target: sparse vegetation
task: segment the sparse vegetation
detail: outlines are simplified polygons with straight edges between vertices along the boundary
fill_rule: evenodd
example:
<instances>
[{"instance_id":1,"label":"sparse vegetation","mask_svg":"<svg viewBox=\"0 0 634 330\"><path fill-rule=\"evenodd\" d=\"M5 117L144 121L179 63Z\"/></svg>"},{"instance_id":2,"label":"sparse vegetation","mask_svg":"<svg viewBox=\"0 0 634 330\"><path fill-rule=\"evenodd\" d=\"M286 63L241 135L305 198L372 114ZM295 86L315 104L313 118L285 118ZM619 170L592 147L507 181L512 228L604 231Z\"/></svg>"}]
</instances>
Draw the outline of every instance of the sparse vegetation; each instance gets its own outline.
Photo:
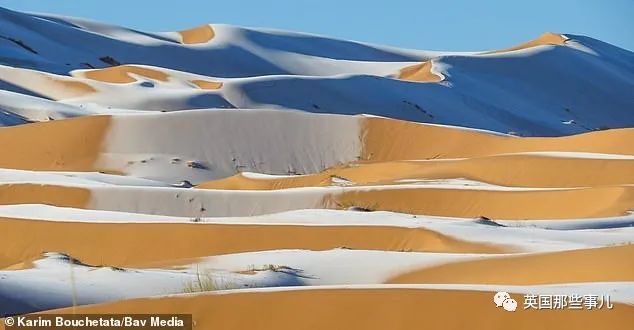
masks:
<instances>
[{"instance_id":1,"label":"sparse vegetation","mask_svg":"<svg viewBox=\"0 0 634 330\"><path fill-rule=\"evenodd\" d=\"M248 269L248 271L254 272L261 271L270 271L279 272L279 271L292 269L293 268L287 266L281 265L270 264L266 264L259 267L257 267L254 265L250 265Z\"/></svg>"},{"instance_id":2,"label":"sparse vegetation","mask_svg":"<svg viewBox=\"0 0 634 330\"><path fill-rule=\"evenodd\" d=\"M193 280L184 284L183 291L185 293L194 293L234 289L239 287L232 281L226 279L220 278L215 278L211 272L201 272L197 265L196 272L196 278Z\"/></svg>"}]
</instances>

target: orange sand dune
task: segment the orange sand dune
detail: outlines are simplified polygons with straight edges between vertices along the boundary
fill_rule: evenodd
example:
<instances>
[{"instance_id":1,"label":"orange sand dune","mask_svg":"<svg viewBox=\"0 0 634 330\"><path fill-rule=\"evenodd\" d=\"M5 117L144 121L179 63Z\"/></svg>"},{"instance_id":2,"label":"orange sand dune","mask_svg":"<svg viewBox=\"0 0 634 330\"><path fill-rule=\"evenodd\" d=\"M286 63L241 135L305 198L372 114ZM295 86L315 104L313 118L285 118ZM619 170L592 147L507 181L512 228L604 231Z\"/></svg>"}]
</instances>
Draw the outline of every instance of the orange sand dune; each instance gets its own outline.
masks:
<instances>
[{"instance_id":1,"label":"orange sand dune","mask_svg":"<svg viewBox=\"0 0 634 330\"><path fill-rule=\"evenodd\" d=\"M550 33L552 32L546 32L537 38L513 47L500 50L490 51L482 53L484 54L488 54L508 52L518 50L534 47L542 45L563 45L567 39L566 37L560 34Z\"/></svg>"},{"instance_id":2,"label":"orange sand dune","mask_svg":"<svg viewBox=\"0 0 634 330\"><path fill-rule=\"evenodd\" d=\"M366 330L405 329L485 329L489 330L582 329L630 329L634 321L634 305L614 304L614 309L582 310L522 310L523 296L518 294L510 295L520 303L516 312L506 312L495 306L492 300L493 292L419 289L316 289L249 293L187 295L148 299L137 299L51 311L51 313L173 313L193 314L196 329L275 329L279 330L303 328L318 329L362 329Z\"/></svg>"},{"instance_id":3,"label":"orange sand dune","mask_svg":"<svg viewBox=\"0 0 634 330\"><path fill-rule=\"evenodd\" d=\"M47 86L34 88L34 91L53 98L56 99L62 99L80 97L90 93L96 92L95 88L83 82L74 80L71 78L63 77L57 77L50 75L45 75L45 77L48 82ZM26 89L30 89L31 86L22 86ZM44 91L53 89L50 94Z\"/></svg>"},{"instance_id":4,"label":"orange sand dune","mask_svg":"<svg viewBox=\"0 0 634 330\"><path fill-rule=\"evenodd\" d=\"M467 159L451 160L405 161L366 163L353 166L341 166L332 168L317 174L298 176L270 178L250 178L240 174L228 178L200 183L197 187L207 189L268 190L315 186L331 186L333 178L347 179L352 185L385 184L394 184L396 180L413 179L436 179L463 178L500 185L522 187L582 187L602 185L614 185L634 183L634 161L614 159L595 159L548 157L528 155L500 155Z\"/></svg>"},{"instance_id":5,"label":"orange sand dune","mask_svg":"<svg viewBox=\"0 0 634 330\"><path fill-rule=\"evenodd\" d=\"M331 209L347 209L351 207L360 207L368 209L426 215L471 218L482 216L497 219L555 219L621 216L632 210L634 203L634 186L609 186L573 189L517 191L464 189L458 188L419 188L392 186L338 191L325 195L321 207ZM27 203L46 204L67 207L85 208L90 206L84 202L91 194L83 189L76 190L52 185L22 184L0 184L0 204L22 204ZM51 198L50 194L57 191L62 192L70 191L74 193Z\"/></svg>"},{"instance_id":6,"label":"orange sand dune","mask_svg":"<svg viewBox=\"0 0 634 330\"><path fill-rule=\"evenodd\" d=\"M366 118L364 122L362 159L377 161L472 157L508 153L539 151L563 151L607 153L634 155L634 144L627 142L634 140L634 129L615 129L562 137L535 138L531 137L520 138L516 137L495 135L476 131L422 124L384 118Z\"/></svg>"},{"instance_id":7,"label":"orange sand dune","mask_svg":"<svg viewBox=\"0 0 634 330\"><path fill-rule=\"evenodd\" d=\"M25 89L33 92L38 95L56 100L69 99L83 96L87 94L96 92L96 89L90 85L76 78L48 73L34 70L20 68L6 67L0 67L0 76L2 76L2 80Z\"/></svg>"},{"instance_id":8,"label":"orange sand dune","mask_svg":"<svg viewBox=\"0 0 634 330\"><path fill-rule=\"evenodd\" d=\"M634 129L616 129L556 138L522 138L494 135L475 131L415 123L384 118L363 118L363 130L360 134L363 140L363 148L361 158L366 161L381 161L446 158L474 157L507 153L537 151L569 151L607 153L634 155L634 144L628 142L634 140ZM21 169L95 171L94 163L102 149L102 144L110 120L108 116L90 116L80 118L0 128L0 145L4 146L0 161L0 167ZM433 143L411 143L417 141L433 141Z\"/></svg>"},{"instance_id":9,"label":"orange sand dune","mask_svg":"<svg viewBox=\"0 0 634 330\"><path fill-rule=\"evenodd\" d=\"M283 225L246 225L143 223L93 223L63 222L0 218L0 268L31 259L49 251L67 253L87 263L126 266L170 260L191 258L222 254L265 250L290 249L326 250L341 247L393 251L410 251L496 253L508 252L508 249L483 243L469 242L456 239L426 229L377 226L305 226ZM8 239L17 237L21 239Z\"/></svg>"},{"instance_id":10,"label":"orange sand dune","mask_svg":"<svg viewBox=\"0 0 634 330\"><path fill-rule=\"evenodd\" d=\"M4 168L34 170L96 171L95 164L110 123L110 116L90 116L85 117L0 128L0 144L2 148L0 155L0 167Z\"/></svg>"},{"instance_id":11,"label":"orange sand dune","mask_svg":"<svg viewBox=\"0 0 634 330\"><path fill-rule=\"evenodd\" d=\"M452 263L415 271L397 276L389 280L388 283L449 283L482 284L527 285L565 283L625 281L634 281L634 245L619 246L527 255L520 255L507 257Z\"/></svg>"},{"instance_id":12,"label":"orange sand dune","mask_svg":"<svg viewBox=\"0 0 634 330\"><path fill-rule=\"evenodd\" d=\"M122 84L123 83L131 83L137 81L131 74L134 74L163 82L168 81L169 77L167 73L154 69L132 65L122 65L99 69L81 71L79 74L89 79L105 82Z\"/></svg>"},{"instance_id":13,"label":"orange sand dune","mask_svg":"<svg viewBox=\"0 0 634 330\"><path fill-rule=\"evenodd\" d=\"M202 89L212 90L216 90L221 88L224 84L221 82L202 80L192 80L191 82L198 87Z\"/></svg>"},{"instance_id":14,"label":"orange sand dune","mask_svg":"<svg viewBox=\"0 0 634 330\"><path fill-rule=\"evenodd\" d=\"M203 25L190 29L177 32L181 35L183 44L195 44L206 43L213 39L215 35L213 28L209 24Z\"/></svg>"},{"instance_id":15,"label":"orange sand dune","mask_svg":"<svg viewBox=\"0 0 634 330\"><path fill-rule=\"evenodd\" d=\"M87 206L90 200L90 190L82 188L39 184L2 184L0 187L0 205L21 204L44 204L65 207L83 208Z\"/></svg>"},{"instance_id":16,"label":"orange sand dune","mask_svg":"<svg viewBox=\"0 0 634 330\"><path fill-rule=\"evenodd\" d=\"M398 78L405 80L423 82L438 82L444 79L431 71L433 65L431 60L421 63L403 68L400 72Z\"/></svg>"},{"instance_id":17,"label":"orange sand dune","mask_svg":"<svg viewBox=\"0 0 634 330\"><path fill-rule=\"evenodd\" d=\"M503 191L431 188L401 189L378 189L362 191L347 191L343 193L333 194L325 200L327 205L343 209L355 206L369 209L428 215L471 218L484 216L495 219L555 219L621 216L634 207L634 186L613 186L565 190L531 191Z\"/></svg>"}]
</instances>

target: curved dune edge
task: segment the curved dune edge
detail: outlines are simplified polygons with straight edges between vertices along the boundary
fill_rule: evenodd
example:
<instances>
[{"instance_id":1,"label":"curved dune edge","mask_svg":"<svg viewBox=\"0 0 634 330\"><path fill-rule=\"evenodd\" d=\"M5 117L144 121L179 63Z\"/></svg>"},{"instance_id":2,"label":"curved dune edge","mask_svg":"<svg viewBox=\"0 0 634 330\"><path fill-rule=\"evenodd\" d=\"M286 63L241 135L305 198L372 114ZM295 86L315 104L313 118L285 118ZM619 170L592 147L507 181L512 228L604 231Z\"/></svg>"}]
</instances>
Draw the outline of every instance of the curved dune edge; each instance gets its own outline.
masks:
<instances>
[{"instance_id":1,"label":"curved dune edge","mask_svg":"<svg viewBox=\"0 0 634 330\"><path fill-rule=\"evenodd\" d=\"M209 24L205 24L191 29L183 30L177 32L181 35L182 43L185 44L197 44L206 43L210 41L215 37L215 33L213 29Z\"/></svg>"},{"instance_id":2,"label":"curved dune edge","mask_svg":"<svg viewBox=\"0 0 634 330\"><path fill-rule=\"evenodd\" d=\"M562 34L558 34L550 32L545 32L537 38L513 47L508 48L499 50L488 51L481 54L491 54L508 52L518 50L530 48L543 45L564 45L568 38Z\"/></svg>"},{"instance_id":3,"label":"curved dune edge","mask_svg":"<svg viewBox=\"0 0 634 330\"><path fill-rule=\"evenodd\" d=\"M484 243L462 241L427 229L378 226L312 226L290 225L252 225L136 223L80 223L0 218L0 232L3 237L0 241L0 268L11 265L40 256L42 252L54 251L66 253L87 263L121 266L130 266L162 261L183 259L242 252L283 249L326 250L343 247L355 249L394 251L413 251L467 253L503 253L509 249Z\"/></svg>"},{"instance_id":4,"label":"curved dune edge","mask_svg":"<svg viewBox=\"0 0 634 330\"><path fill-rule=\"evenodd\" d=\"M322 209L348 209L352 207L358 207L374 211L387 211L412 214L466 218L476 218L482 216L494 219L517 220L560 219L606 217L621 216L632 210L634 203L634 186L610 186L570 189L536 190L519 191L425 187L407 187L391 186L352 188L330 193L325 192L320 203ZM88 204L85 200L95 201L86 196L91 195L89 190L79 189L78 196L64 193L78 189L52 185L26 184L6 184L0 186L4 193L0 197L0 204L45 204L63 207L86 208ZM56 192L55 196L49 195Z\"/></svg>"},{"instance_id":5,"label":"curved dune edge","mask_svg":"<svg viewBox=\"0 0 634 330\"><path fill-rule=\"evenodd\" d=\"M154 69L133 65L121 65L100 69L76 71L71 74L78 75L85 78L103 82L120 84L136 82L138 80L129 74L134 74L155 80L164 82L168 81L170 77L167 73Z\"/></svg>"},{"instance_id":6,"label":"curved dune edge","mask_svg":"<svg viewBox=\"0 0 634 330\"><path fill-rule=\"evenodd\" d=\"M175 296L150 299L138 299L50 311L50 313L181 313L192 314L197 329L296 329L299 323L315 329L409 329L426 328L449 329L542 329L546 328L613 329L628 329L634 320L634 307L624 304L614 304L613 310L603 309L588 311L563 310L559 311L527 310L518 309L514 314L496 309L492 301L493 292L452 290L404 289L325 289L274 291L270 292L191 295ZM512 295L515 299L521 301L522 295Z\"/></svg>"},{"instance_id":7,"label":"curved dune edge","mask_svg":"<svg viewBox=\"0 0 634 330\"><path fill-rule=\"evenodd\" d=\"M432 68L433 64L432 59L418 64L406 67L400 70L398 78L404 80L422 82L439 82L445 79L444 77L439 75L432 72Z\"/></svg>"},{"instance_id":8,"label":"curved dune edge","mask_svg":"<svg viewBox=\"0 0 634 330\"><path fill-rule=\"evenodd\" d=\"M95 165L98 159L107 133L111 123L111 116L89 116L85 117L7 127L0 128L0 145L2 145L2 153L0 153L0 167L11 169L65 171L96 171Z\"/></svg>"},{"instance_id":9,"label":"curved dune edge","mask_svg":"<svg viewBox=\"0 0 634 330\"><path fill-rule=\"evenodd\" d=\"M191 83L192 83L198 87L198 88L208 90L216 90L220 89L223 85L223 83L222 82L203 80L192 80Z\"/></svg>"},{"instance_id":10,"label":"curved dune edge","mask_svg":"<svg viewBox=\"0 0 634 330\"><path fill-rule=\"evenodd\" d=\"M385 118L361 118L362 151L360 157L364 161L381 161L475 157L499 154L539 151L563 151L634 155L634 145L626 142L634 140L634 129L616 129L556 138L521 138L497 135L471 130L449 127L421 124ZM83 171L95 171L95 161L101 149L111 120L111 116L89 116L85 117L0 128L0 145L3 145L3 152L0 156L0 167L19 169ZM434 143L410 143L413 141L434 141Z\"/></svg>"},{"instance_id":11,"label":"curved dune edge","mask_svg":"<svg viewBox=\"0 0 634 330\"><path fill-rule=\"evenodd\" d=\"M59 99L71 98L84 96L84 95L97 92L97 90L92 86L83 82L79 81L72 80L72 78L67 78L55 77L47 74L45 78L54 86L47 86L42 88L38 88L34 91L44 94L45 95L47 94L42 93L42 90L46 90L51 87L55 89L63 89L63 94L62 92L56 93L51 93L50 96ZM61 93L64 96L60 96Z\"/></svg>"},{"instance_id":12,"label":"curved dune edge","mask_svg":"<svg viewBox=\"0 0 634 330\"><path fill-rule=\"evenodd\" d=\"M634 140L634 129L615 129L603 131L598 131L562 137L523 137L505 136L465 129L416 123L392 119L371 117L364 118L362 131L363 147L361 159L371 161L459 158L523 152L542 151L588 152L614 154L634 155L634 144L625 142ZM412 143L412 141L433 141L433 143Z\"/></svg>"},{"instance_id":13,"label":"curved dune edge","mask_svg":"<svg viewBox=\"0 0 634 330\"><path fill-rule=\"evenodd\" d=\"M500 155L458 160L400 161L356 164L355 166L338 166L316 174L297 176L252 178L239 174L227 178L200 183L196 188L209 189L238 190L271 190L306 187L331 186L333 178L347 179L351 185L386 184L398 184L397 180L414 179L439 179L462 178L504 186L527 187L564 188L627 184L634 182L634 161L628 160L549 157L519 154L521 155Z\"/></svg>"},{"instance_id":14,"label":"curved dune edge","mask_svg":"<svg viewBox=\"0 0 634 330\"><path fill-rule=\"evenodd\" d=\"M325 204L332 208L345 209L352 207L360 207L372 210L377 210L426 215L469 218L484 216L494 219L519 220L534 219L564 219L620 216L631 210L634 203L634 186L614 186L564 190L528 191L505 191L429 188L382 189L366 190L350 190L337 194L332 194L325 198Z\"/></svg>"},{"instance_id":15,"label":"curved dune edge","mask_svg":"<svg viewBox=\"0 0 634 330\"><path fill-rule=\"evenodd\" d=\"M0 72L1 80L30 91L44 97L59 100L74 98L84 96L88 94L98 92L94 87L84 82L72 77L65 76L39 71L26 69L0 66Z\"/></svg>"},{"instance_id":16,"label":"curved dune edge","mask_svg":"<svg viewBox=\"0 0 634 330\"><path fill-rule=\"evenodd\" d=\"M436 283L481 284L528 285L564 283L627 281L634 281L634 245L598 248L505 257L452 263L414 271L391 278L385 283Z\"/></svg>"}]
</instances>

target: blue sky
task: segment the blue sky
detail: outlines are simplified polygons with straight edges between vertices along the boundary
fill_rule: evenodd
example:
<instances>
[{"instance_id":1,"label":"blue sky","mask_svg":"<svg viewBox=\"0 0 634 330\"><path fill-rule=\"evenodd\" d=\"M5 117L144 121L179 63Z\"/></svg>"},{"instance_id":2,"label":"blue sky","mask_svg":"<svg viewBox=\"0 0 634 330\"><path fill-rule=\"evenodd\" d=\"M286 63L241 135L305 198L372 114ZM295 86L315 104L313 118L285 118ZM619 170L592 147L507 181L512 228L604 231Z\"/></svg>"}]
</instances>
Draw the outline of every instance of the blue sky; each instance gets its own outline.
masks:
<instances>
[{"instance_id":1,"label":"blue sky","mask_svg":"<svg viewBox=\"0 0 634 330\"><path fill-rule=\"evenodd\" d=\"M44 12L88 18L148 31L171 31L195 26L204 23L223 23L246 26L267 27L320 34L347 39L411 48L435 50L476 50L493 49L511 46L535 37L546 31L587 35L634 51L634 0L460 0L392 0L388 1L374 0L284 0L249 1L239 0L80 0L0 0L0 6L15 10Z\"/></svg>"}]
</instances>

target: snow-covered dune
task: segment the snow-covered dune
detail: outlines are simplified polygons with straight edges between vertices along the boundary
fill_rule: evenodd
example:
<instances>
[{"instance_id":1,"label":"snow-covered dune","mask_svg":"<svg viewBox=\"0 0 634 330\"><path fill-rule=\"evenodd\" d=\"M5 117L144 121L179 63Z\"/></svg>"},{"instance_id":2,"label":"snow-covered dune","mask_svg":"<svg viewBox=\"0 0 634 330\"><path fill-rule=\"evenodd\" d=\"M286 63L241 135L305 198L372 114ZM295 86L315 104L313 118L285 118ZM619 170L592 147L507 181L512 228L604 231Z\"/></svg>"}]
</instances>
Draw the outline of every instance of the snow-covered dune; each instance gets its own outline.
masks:
<instances>
[{"instance_id":1,"label":"snow-covered dune","mask_svg":"<svg viewBox=\"0 0 634 330\"><path fill-rule=\"evenodd\" d=\"M449 52L402 49L302 33L208 23L174 32L146 32L79 18L18 12L0 8L0 317L36 312L111 313L190 313L199 329L295 329L304 327L326 329L406 329L431 327L444 329L587 328L630 329L634 297L634 112L634 53L585 36L551 32L504 49L473 52ZM544 311L523 310L523 294L605 296L612 309ZM496 291L509 292L518 304L514 314L495 307L492 298Z\"/></svg>"},{"instance_id":2,"label":"snow-covered dune","mask_svg":"<svg viewBox=\"0 0 634 330\"><path fill-rule=\"evenodd\" d=\"M633 53L583 36L550 33L519 46L498 51L453 53L408 50L385 47L298 33L218 25L206 25L180 32L148 33L80 19L27 14L1 9L0 37L3 53L0 62L0 89L61 100L83 108L99 105L104 108L163 111L203 108L280 108L322 113L377 115L413 121L463 126L528 136L556 136L634 125L630 111L634 101L629 95L634 86ZM21 123L14 115L3 115L5 126Z\"/></svg>"}]
</instances>

